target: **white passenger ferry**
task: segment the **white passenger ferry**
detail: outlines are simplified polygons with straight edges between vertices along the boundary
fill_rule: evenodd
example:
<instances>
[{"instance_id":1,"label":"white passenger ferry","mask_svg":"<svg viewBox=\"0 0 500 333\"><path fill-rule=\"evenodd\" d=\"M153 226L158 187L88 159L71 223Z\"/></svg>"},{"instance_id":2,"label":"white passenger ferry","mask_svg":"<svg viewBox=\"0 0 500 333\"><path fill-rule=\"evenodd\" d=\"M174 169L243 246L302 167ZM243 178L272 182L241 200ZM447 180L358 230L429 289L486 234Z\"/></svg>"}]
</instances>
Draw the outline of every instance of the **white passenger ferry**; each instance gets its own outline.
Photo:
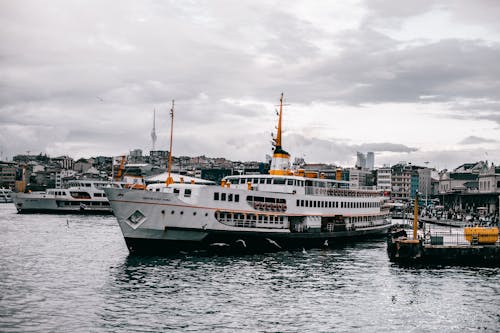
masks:
<instances>
[{"instance_id":1,"label":"white passenger ferry","mask_svg":"<svg viewBox=\"0 0 500 333\"><path fill-rule=\"evenodd\" d=\"M136 191L106 188L105 190L121 229L130 252L160 253L191 249L218 249L252 251L263 251L293 248L325 247L333 245L341 238L381 235L385 235L390 226L389 213L383 206L384 197L375 190L350 188L349 183L336 180L322 179L321 175L306 174L302 169L295 172L290 170L289 154L281 148L281 133L282 103L280 103L278 131L269 175L251 175L231 176L224 178L220 186L189 184L148 185L147 191Z\"/></svg>"},{"instance_id":2,"label":"white passenger ferry","mask_svg":"<svg viewBox=\"0 0 500 333\"><path fill-rule=\"evenodd\" d=\"M112 213L109 202L103 190L104 187L112 187L121 188L120 184L102 181L88 180L77 180L68 183L68 188L60 188L48 189L42 192L12 193L14 203L19 213L79 213L90 214L95 213L99 214Z\"/></svg>"}]
</instances>

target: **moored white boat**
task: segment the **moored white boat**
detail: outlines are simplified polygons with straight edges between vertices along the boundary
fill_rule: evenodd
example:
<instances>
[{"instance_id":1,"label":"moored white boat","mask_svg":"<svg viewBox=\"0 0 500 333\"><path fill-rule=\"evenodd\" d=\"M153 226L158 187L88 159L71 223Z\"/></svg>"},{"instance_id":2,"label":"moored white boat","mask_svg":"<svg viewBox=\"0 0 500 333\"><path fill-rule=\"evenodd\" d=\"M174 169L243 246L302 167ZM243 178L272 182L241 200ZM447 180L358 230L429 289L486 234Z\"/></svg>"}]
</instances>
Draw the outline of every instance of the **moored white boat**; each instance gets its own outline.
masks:
<instances>
[{"instance_id":1,"label":"moored white boat","mask_svg":"<svg viewBox=\"0 0 500 333\"><path fill-rule=\"evenodd\" d=\"M90 214L95 213L99 214L112 213L110 205L103 190L104 187L121 187L120 184L102 181L84 180L77 180L68 183L68 187L59 189L55 188L40 192L30 192L26 193L16 192L12 193L14 203L19 213L79 213Z\"/></svg>"},{"instance_id":2,"label":"moored white boat","mask_svg":"<svg viewBox=\"0 0 500 333\"><path fill-rule=\"evenodd\" d=\"M0 203L11 203L13 202L11 194L12 194L12 191L9 189L4 188L0 188Z\"/></svg>"}]
</instances>

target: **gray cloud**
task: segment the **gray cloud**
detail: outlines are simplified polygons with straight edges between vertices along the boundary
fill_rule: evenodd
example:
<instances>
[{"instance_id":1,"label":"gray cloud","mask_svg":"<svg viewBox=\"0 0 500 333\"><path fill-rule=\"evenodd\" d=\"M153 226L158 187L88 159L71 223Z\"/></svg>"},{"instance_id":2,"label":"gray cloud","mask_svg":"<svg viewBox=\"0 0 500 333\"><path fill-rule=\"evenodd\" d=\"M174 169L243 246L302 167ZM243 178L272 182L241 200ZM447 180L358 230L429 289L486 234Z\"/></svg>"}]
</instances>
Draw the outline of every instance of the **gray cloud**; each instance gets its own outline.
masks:
<instances>
[{"instance_id":1,"label":"gray cloud","mask_svg":"<svg viewBox=\"0 0 500 333\"><path fill-rule=\"evenodd\" d=\"M486 143L494 143L499 141L495 140L480 137L476 136L469 136L460 141L460 144L465 145L472 145Z\"/></svg>"},{"instance_id":2,"label":"gray cloud","mask_svg":"<svg viewBox=\"0 0 500 333\"><path fill-rule=\"evenodd\" d=\"M5 2L0 13L0 143L0 150L10 155L28 150L60 154L65 152L78 156L94 154L117 154L136 147L148 149L152 109L158 109L159 142L167 142L169 100L176 98L176 151L182 154L210 154L245 159L244 150L257 160L270 151L259 124L269 121L270 106L275 103L280 92L285 91L298 106L316 102L353 105L389 103L440 103L457 111L452 117L488 119L500 123L500 67L496 65L500 55L498 42L486 40L443 39L431 42L403 43L387 36L380 27L400 28L405 19L437 9L449 12L453 19L499 31L497 2L414 1L402 3L393 1L367 1L359 5L368 10L357 29L329 32L297 13L286 11L275 3L259 2L151 2L122 1L119 6L111 2L87 2L83 4L64 1L52 1L50 6L36 1ZM330 159L350 163L356 150L416 156L421 150L404 143L386 143L342 144L323 139L290 136L294 150L306 152L308 161ZM227 100L249 100L258 102L239 105ZM475 101L471 103L457 103L464 100ZM429 100L420 96L436 96Z\"/></svg>"}]
</instances>

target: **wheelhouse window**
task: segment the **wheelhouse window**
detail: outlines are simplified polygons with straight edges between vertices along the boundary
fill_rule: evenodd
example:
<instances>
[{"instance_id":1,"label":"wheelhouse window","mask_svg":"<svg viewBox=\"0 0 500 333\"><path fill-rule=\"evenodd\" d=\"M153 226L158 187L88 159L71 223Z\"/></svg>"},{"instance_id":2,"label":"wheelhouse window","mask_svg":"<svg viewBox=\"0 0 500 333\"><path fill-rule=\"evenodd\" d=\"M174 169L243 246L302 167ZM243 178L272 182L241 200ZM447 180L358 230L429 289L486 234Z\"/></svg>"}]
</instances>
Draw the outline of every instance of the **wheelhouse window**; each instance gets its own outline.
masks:
<instances>
[{"instance_id":1,"label":"wheelhouse window","mask_svg":"<svg viewBox=\"0 0 500 333\"><path fill-rule=\"evenodd\" d=\"M272 178L267 178L266 180L266 184L272 184Z\"/></svg>"},{"instance_id":2,"label":"wheelhouse window","mask_svg":"<svg viewBox=\"0 0 500 333\"><path fill-rule=\"evenodd\" d=\"M293 187L294 183L294 180L292 179L287 179L287 185L292 185Z\"/></svg>"},{"instance_id":3,"label":"wheelhouse window","mask_svg":"<svg viewBox=\"0 0 500 333\"><path fill-rule=\"evenodd\" d=\"M219 192L214 192L214 200L219 200Z\"/></svg>"},{"instance_id":4,"label":"wheelhouse window","mask_svg":"<svg viewBox=\"0 0 500 333\"><path fill-rule=\"evenodd\" d=\"M226 200L226 193L221 193L221 200L224 201Z\"/></svg>"},{"instance_id":5,"label":"wheelhouse window","mask_svg":"<svg viewBox=\"0 0 500 333\"><path fill-rule=\"evenodd\" d=\"M235 194L234 196L234 200L235 202L239 202L239 194Z\"/></svg>"},{"instance_id":6,"label":"wheelhouse window","mask_svg":"<svg viewBox=\"0 0 500 333\"><path fill-rule=\"evenodd\" d=\"M274 184L284 185L285 183L285 179L283 178L274 178L273 181Z\"/></svg>"},{"instance_id":7,"label":"wheelhouse window","mask_svg":"<svg viewBox=\"0 0 500 333\"><path fill-rule=\"evenodd\" d=\"M191 197L191 189L185 189L184 193L184 197Z\"/></svg>"}]
</instances>

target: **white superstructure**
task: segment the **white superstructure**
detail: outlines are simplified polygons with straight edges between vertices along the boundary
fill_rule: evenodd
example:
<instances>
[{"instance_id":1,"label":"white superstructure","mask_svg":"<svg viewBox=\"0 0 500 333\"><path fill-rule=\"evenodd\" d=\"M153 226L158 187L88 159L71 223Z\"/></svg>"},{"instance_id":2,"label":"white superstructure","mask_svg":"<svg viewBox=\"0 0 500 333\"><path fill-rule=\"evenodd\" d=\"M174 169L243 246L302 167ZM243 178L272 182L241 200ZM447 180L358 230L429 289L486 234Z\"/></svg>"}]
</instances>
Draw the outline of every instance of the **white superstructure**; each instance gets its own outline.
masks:
<instances>
[{"instance_id":1,"label":"white superstructure","mask_svg":"<svg viewBox=\"0 0 500 333\"><path fill-rule=\"evenodd\" d=\"M68 183L66 188L62 188L48 189L42 192L14 193L12 195L14 203L19 213L44 212L56 213L60 212L91 213L111 213L111 208L104 192L103 188L108 187L121 188L120 184L102 181L82 180L76 180Z\"/></svg>"}]
</instances>

